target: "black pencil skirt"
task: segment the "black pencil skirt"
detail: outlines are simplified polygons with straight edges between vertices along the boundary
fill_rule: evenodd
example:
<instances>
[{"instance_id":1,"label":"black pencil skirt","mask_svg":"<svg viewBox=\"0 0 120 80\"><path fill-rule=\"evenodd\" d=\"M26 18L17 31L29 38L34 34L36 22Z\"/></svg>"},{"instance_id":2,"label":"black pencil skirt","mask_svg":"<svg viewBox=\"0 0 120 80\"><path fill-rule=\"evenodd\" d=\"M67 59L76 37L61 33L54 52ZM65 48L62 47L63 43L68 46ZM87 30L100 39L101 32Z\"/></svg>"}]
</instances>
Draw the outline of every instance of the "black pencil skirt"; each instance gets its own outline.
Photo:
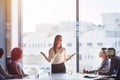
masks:
<instances>
[{"instance_id":1,"label":"black pencil skirt","mask_svg":"<svg viewBox=\"0 0 120 80\"><path fill-rule=\"evenodd\" d=\"M59 63L61 64L53 64L51 65L52 73L66 73L66 68L64 63Z\"/></svg>"}]
</instances>

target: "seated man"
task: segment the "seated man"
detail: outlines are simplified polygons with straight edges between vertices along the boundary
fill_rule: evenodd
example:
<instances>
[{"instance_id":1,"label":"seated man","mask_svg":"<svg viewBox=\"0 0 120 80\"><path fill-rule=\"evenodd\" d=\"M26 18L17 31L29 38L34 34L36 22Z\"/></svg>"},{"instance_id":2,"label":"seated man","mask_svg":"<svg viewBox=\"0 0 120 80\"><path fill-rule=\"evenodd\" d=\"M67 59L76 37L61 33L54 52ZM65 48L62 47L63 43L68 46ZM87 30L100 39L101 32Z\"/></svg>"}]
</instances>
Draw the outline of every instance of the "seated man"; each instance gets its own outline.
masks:
<instances>
[{"instance_id":1,"label":"seated man","mask_svg":"<svg viewBox=\"0 0 120 80\"><path fill-rule=\"evenodd\" d=\"M20 65L19 64L20 59L21 61L22 55L22 50L19 48L14 48L13 50L12 48L11 55L11 63L9 63L8 67L7 65L8 69L8 72L11 74L16 75L14 74L21 75L22 77L26 77L27 75L26 73L25 75Z\"/></svg>"},{"instance_id":2,"label":"seated man","mask_svg":"<svg viewBox=\"0 0 120 80\"><path fill-rule=\"evenodd\" d=\"M117 74L117 72L120 66L120 57L116 56L116 50L113 48L108 48L107 52L108 58L110 58L111 59L110 68L108 72L104 74L107 75Z\"/></svg>"},{"instance_id":3,"label":"seated man","mask_svg":"<svg viewBox=\"0 0 120 80\"><path fill-rule=\"evenodd\" d=\"M7 73L4 68L1 62L0 63L0 71L1 77L6 79L17 78L21 78L21 76L17 75L12 75ZM0 48L0 60L2 57L4 52L2 48ZM0 78L0 80L1 80L1 79Z\"/></svg>"},{"instance_id":4,"label":"seated man","mask_svg":"<svg viewBox=\"0 0 120 80\"><path fill-rule=\"evenodd\" d=\"M109 71L110 63L107 57L105 52L106 48L102 48L102 49L99 54L99 57L102 59L102 63L98 70L94 70L90 71L84 70L84 73L92 73L99 72L97 73L101 74L105 73Z\"/></svg>"}]
</instances>

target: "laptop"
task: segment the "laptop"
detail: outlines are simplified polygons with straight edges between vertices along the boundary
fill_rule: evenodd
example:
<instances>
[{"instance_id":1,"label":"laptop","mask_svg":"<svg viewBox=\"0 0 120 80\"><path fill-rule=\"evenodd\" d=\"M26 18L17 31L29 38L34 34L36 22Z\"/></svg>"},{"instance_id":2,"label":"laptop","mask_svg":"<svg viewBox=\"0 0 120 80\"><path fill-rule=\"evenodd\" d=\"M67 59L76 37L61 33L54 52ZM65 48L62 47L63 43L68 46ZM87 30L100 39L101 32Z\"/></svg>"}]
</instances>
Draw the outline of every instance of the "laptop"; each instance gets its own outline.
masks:
<instances>
[{"instance_id":1,"label":"laptop","mask_svg":"<svg viewBox=\"0 0 120 80\"><path fill-rule=\"evenodd\" d=\"M104 77L98 78L93 80L120 80L120 66L119 68L116 76Z\"/></svg>"}]
</instances>

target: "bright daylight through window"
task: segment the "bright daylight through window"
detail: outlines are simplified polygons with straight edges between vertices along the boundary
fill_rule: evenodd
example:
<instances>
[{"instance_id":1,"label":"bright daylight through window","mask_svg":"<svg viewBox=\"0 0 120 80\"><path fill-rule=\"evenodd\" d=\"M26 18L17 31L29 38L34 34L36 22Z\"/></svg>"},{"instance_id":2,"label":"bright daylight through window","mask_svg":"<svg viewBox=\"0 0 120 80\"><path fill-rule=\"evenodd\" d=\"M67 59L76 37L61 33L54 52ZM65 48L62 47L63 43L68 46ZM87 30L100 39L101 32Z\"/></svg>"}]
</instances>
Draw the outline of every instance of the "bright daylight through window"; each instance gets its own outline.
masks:
<instances>
[{"instance_id":1,"label":"bright daylight through window","mask_svg":"<svg viewBox=\"0 0 120 80\"><path fill-rule=\"evenodd\" d=\"M45 53L48 57L48 52L49 48L53 46L53 43L55 35L60 34L63 36L62 44L64 44L62 46L66 48L67 53L66 51L67 57L68 57L73 53L76 51L76 22L76 0L24 0L22 1L23 23L23 60L24 69L27 73L32 74L34 74L39 71L42 73L49 71L50 71L50 63L48 63L40 53L41 51ZM117 50L117 55L119 55L120 51L120 9L119 11L120 5L120 0L79 0L79 16L80 22L79 20L80 27L79 32L80 30L79 37L79 58L80 56L79 63L79 70L81 73L83 69L91 70L96 69L98 68L100 64L99 55L100 49L103 47L110 48L108 47L113 47ZM72 71L72 72L76 72L76 56L74 56L71 60L65 63L65 64L67 68L67 72Z\"/></svg>"}]
</instances>

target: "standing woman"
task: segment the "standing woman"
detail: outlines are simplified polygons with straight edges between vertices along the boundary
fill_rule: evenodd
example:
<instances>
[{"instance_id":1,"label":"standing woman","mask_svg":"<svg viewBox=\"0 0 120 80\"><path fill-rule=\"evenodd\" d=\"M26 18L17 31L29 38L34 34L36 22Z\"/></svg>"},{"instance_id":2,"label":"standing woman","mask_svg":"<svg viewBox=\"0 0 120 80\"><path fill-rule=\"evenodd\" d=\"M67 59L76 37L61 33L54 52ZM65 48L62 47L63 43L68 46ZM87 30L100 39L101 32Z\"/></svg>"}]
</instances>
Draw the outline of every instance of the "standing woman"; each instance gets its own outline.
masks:
<instances>
[{"instance_id":1,"label":"standing woman","mask_svg":"<svg viewBox=\"0 0 120 80\"><path fill-rule=\"evenodd\" d=\"M56 38L55 36L53 47L49 49L49 56L47 57L42 51L41 53L45 58L48 62L51 62L52 73L65 73L66 72L66 68L64 62L65 62L71 59L76 53L73 53L70 57L66 58L66 49L62 47L62 36L60 35L56 35Z\"/></svg>"}]
</instances>

